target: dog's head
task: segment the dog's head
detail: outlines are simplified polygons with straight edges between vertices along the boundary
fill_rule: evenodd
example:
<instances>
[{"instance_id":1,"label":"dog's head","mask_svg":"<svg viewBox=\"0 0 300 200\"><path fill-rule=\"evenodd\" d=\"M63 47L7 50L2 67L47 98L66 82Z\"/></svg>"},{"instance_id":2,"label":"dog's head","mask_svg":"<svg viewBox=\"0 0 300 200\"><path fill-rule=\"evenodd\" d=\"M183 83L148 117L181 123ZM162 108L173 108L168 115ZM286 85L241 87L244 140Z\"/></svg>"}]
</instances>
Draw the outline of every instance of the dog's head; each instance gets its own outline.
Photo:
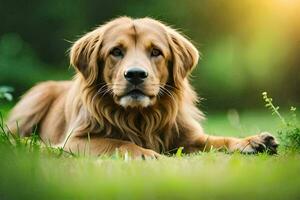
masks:
<instances>
[{"instance_id":1,"label":"dog's head","mask_svg":"<svg viewBox=\"0 0 300 200\"><path fill-rule=\"evenodd\" d=\"M98 85L98 89L99 95L111 95L115 103L124 107L147 107L155 104L160 95L168 95L173 88L179 89L186 78L198 61L198 51L188 40L173 29L155 20L149 18L133 19L125 17L121 17L109 22L93 31L88 33L75 42L71 50L71 63L83 77L87 85Z\"/></svg>"}]
</instances>

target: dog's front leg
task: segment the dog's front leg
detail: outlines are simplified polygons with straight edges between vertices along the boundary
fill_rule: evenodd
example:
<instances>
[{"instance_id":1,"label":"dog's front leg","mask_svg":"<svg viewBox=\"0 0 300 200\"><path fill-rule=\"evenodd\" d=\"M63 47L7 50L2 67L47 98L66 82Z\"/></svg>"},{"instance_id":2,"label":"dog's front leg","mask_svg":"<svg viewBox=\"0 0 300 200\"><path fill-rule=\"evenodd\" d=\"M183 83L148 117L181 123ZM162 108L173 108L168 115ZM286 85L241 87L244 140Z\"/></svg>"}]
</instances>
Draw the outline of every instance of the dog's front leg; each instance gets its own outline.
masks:
<instances>
[{"instance_id":1,"label":"dog's front leg","mask_svg":"<svg viewBox=\"0 0 300 200\"><path fill-rule=\"evenodd\" d=\"M186 150L189 152L193 152L201 150L202 151L208 151L212 149L212 148L217 149L225 149L229 151L229 152L233 152L237 151L243 153L252 153L267 152L271 154L276 154L277 152L278 143L275 138L270 134L266 132L259 134L244 138L228 137L217 136L213 136L202 134L195 136L191 139L190 138L190 143L186 145Z\"/></svg>"},{"instance_id":2,"label":"dog's front leg","mask_svg":"<svg viewBox=\"0 0 300 200\"><path fill-rule=\"evenodd\" d=\"M111 156L118 151L121 155L125 155L127 153L133 158L157 158L161 155L152 150L143 148L130 142L121 140L107 138L103 138L94 136L89 137L79 136L73 136L68 139L62 145L66 151L82 154L87 154L95 156L106 155Z\"/></svg>"}]
</instances>

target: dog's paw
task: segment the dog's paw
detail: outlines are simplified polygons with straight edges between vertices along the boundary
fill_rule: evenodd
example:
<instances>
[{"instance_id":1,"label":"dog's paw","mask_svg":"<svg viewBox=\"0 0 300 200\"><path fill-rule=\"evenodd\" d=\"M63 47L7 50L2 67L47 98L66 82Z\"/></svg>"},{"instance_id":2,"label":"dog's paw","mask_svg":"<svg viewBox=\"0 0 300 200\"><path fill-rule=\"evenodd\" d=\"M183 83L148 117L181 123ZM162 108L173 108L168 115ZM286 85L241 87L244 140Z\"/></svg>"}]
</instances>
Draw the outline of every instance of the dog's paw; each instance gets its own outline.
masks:
<instances>
[{"instance_id":1,"label":"dog's paw","mask_svg":"<svg viewBox=\"0 0 300 200\"><path fill-rule=\"evenodd\" d=\"M263 133L246 138L242 146L241 144L239 148L242 153L251 153L249 154L255 153L253 154L258 153L266 152L270 154L277 154L277 148L279 144L275 138L274 136L267 132L263 132Z\"/></svg>"},{"instance_id":2,"label":"dog's paw","mask_svg":"<svg viewBox=\"0 0 300 200\"><path fill-rule=\"evenodd\" d=\"M157 159L161 157L161 155L156 152L152 150L143 148L138 146L134 144L125 144L118 148L119 153L120 153L123 155L127 154L128 155L132 158L135 159L142 159L146 160L151 159Z\"/></svg>"}]
</instances>

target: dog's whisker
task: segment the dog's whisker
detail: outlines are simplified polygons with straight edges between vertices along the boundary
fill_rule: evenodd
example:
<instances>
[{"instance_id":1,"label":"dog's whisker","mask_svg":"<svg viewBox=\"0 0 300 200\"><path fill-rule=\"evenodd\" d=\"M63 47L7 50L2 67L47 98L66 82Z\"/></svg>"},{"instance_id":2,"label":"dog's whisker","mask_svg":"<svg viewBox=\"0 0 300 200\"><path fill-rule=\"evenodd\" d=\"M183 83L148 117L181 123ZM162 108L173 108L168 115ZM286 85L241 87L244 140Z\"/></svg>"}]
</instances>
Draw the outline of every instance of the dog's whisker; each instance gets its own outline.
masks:
<instances>
[{"instance_id":1,"label":"dog's whisker","mask_svg":"<svg viewBox=\"0 0 300 200\"><path fill-rule=\"evenodd\" d=\"M165 88L161 86L160 87L161 90L159 91L161 91L172 99L172 101L176 102L176 100L174 96L170 91Z\"/></svg>"},{"instance_id":2,"label":"dog's whisker","mask_svg":"<svg viewBox=\"0 0 300 200\"><path fill-rule=\"evenodd\" d=\"M114 95L113 88L119 90L124 90L126 89L126 85L124 88L124 84L112 83L101 83L102 86L98 89L94 96L93 95L92 102L97 96L101 96L99 97L102 98L107 94ZM170 97L170 99L174 102L176 102L176 99L173 94L168 88L172 89L170 90L176 89L176 88L168 84L157 84L153 83L155 84L149 84L147 85L158 86L160 89L157 95L159 99L160 98L164 96L163 95ZM100 85L99 83L98 85Z\"/></svg>"},{"instance_id":3,"label":"dog's whisker","mask_svg":"<svg viewBox=\"0 0 300 200\"><path fill-rule=\"evenodd\" d=\"M109 83L106 83L100 87L97 91L92 98L92 102L94 102L96 97L99 96L100 96L100 99L104 97L107 93L112 93L112 88L107 87L109 86Z\"/></svg>"}]
</instances>

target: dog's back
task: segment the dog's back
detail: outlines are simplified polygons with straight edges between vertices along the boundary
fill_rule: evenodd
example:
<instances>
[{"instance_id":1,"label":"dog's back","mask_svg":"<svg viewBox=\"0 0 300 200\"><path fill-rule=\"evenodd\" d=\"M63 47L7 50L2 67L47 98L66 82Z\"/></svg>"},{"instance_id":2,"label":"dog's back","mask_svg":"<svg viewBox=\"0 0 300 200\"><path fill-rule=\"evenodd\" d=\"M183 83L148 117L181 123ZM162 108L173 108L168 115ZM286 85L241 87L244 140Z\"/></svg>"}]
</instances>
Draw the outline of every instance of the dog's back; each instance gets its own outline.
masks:
<instances>
[{"instance_id":1,"label":"dog's back","mask_svg":"<svg viewBox=\"0 0 300 200\"><path fill-rule=\"evenodd\" d=\"M30 136L43 119L45 119L48 114L49 116L49 110L51 110L54 105L53 104L57 101L58 97L62 95L62 94L66 94L70 86L71 81L47 81L49 82L44 82L37 85L32 88L24 95L11 112L9 116L8 123L7 123L9 128L12 133L16 133L22 136ZM62 103L64 105L64 99Z\"/></svg>"}]
</instances>

